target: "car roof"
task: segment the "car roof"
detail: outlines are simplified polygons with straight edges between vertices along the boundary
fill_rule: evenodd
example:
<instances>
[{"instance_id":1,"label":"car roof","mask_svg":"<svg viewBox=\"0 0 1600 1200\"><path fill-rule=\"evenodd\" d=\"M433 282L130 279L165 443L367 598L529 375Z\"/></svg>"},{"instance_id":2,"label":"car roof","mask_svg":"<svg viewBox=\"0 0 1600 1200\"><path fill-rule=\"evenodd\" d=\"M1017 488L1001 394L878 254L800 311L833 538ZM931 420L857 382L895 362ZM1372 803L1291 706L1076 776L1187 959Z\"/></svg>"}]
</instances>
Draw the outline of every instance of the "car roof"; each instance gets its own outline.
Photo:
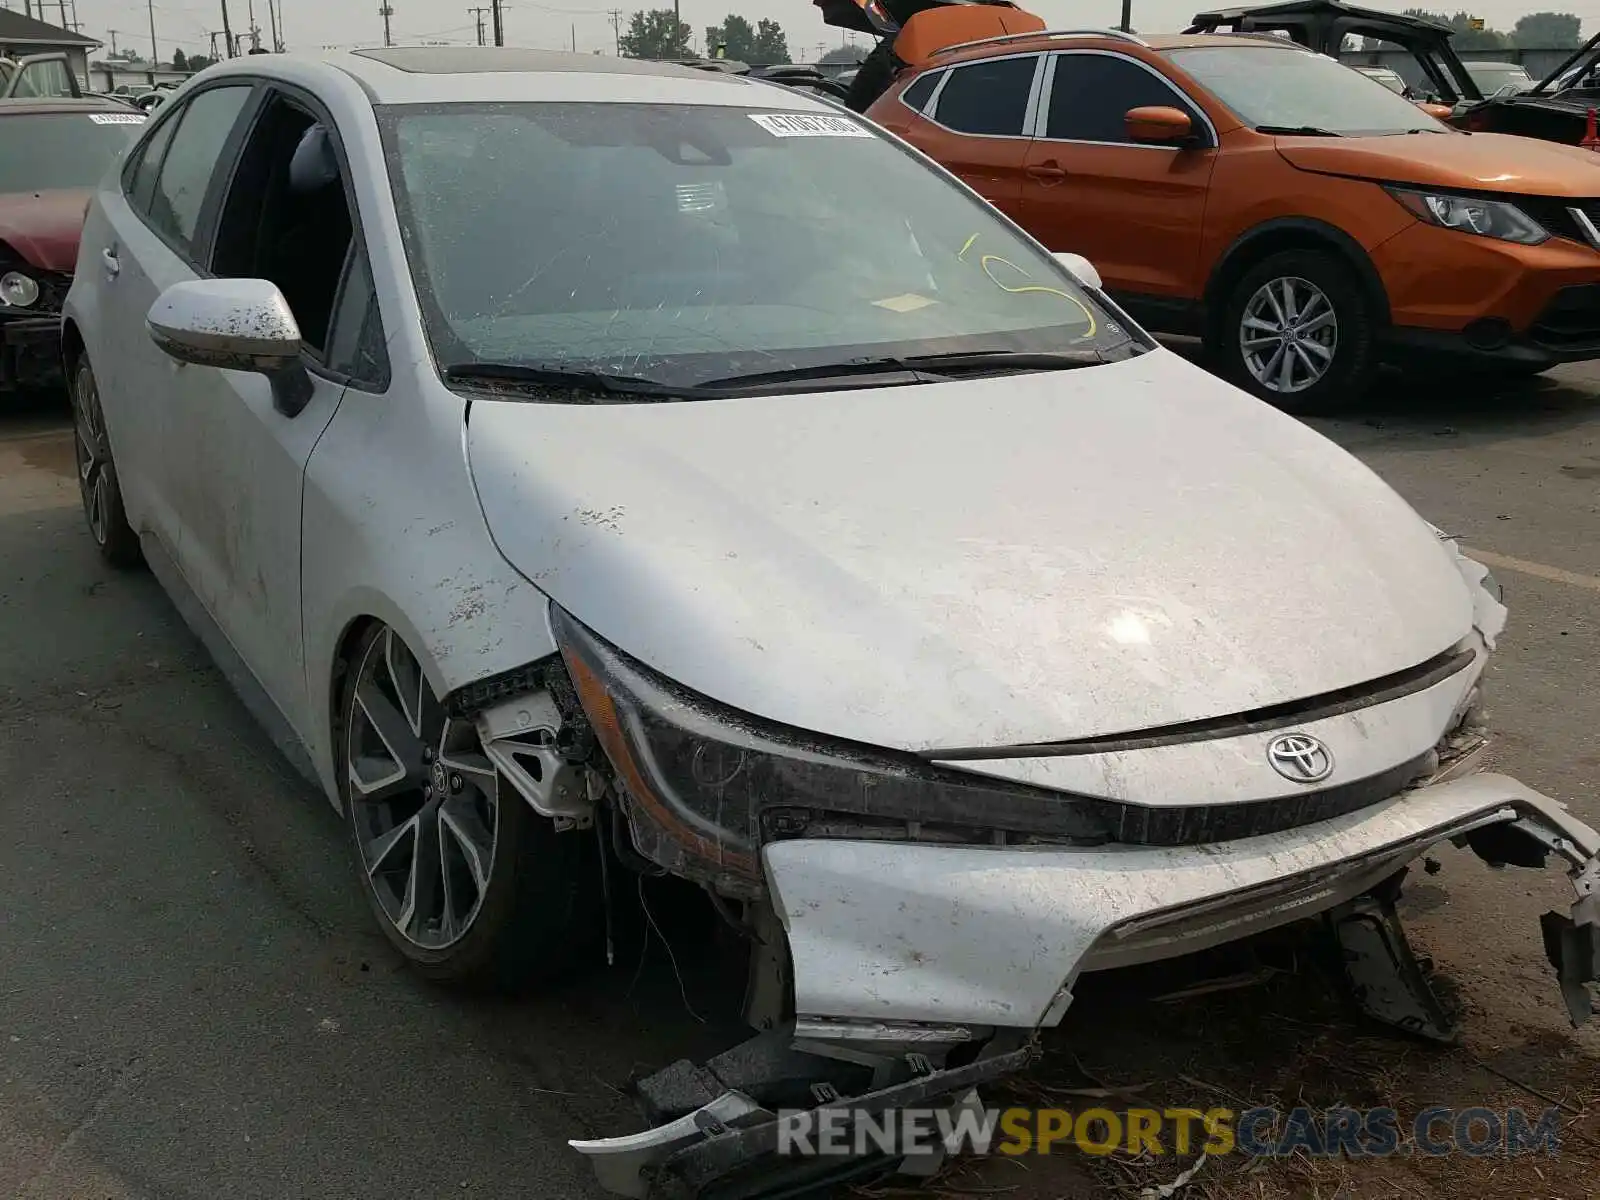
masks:
<instances>
[{"instance_id":1,"label":"car roof","mask_svg":"<svg viewBox=\"0 0 1600 1200\"><path fill-rule=\"evenodd\" d=\"M33 115L45 113L101 113L106 112L133 115L141 115L138 110L126 104L111 99L92 96L80 98L15 98L0 100L0 116Z\"/></svg>"},{"instance_id":2,"label":"car roof","mask_svg":"<svg viewBox=\"0 0 1600 1200\"><path fill-rule=\"evenodd\" d=\"M246 56L215 65L196 78L243 74L305 83L334 69L355 80L375 106L467 102L503 103L533 101L668 103L830 112L836 109L813 96L746 76L667 63L599 55L502 47L442 47L400 46L307 56L290 54Z\"/></svg>"}]
</instances>

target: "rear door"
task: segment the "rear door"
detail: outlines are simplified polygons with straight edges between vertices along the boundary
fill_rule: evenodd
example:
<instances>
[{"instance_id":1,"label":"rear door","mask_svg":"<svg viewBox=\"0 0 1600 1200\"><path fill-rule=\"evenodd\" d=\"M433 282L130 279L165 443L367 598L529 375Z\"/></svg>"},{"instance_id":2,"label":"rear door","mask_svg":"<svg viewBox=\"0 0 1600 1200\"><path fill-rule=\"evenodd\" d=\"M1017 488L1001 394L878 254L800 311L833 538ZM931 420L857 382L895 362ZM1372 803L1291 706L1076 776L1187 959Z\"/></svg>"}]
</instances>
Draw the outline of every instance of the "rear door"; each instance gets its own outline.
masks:
<instances>
[{"instance_id":1,"label":"rear door","mask_svg":"<svg viewBox=\"0 0 1600 1200\"><path fill-rule=\"evenodd\" d=\"M945 70L923 111L925 119L914 121L905 136L1014 220L1018 217L1023 198L1023 164L1029 149L1028 133L1036 108L1045 56L1033 53L979 60Z\"/></svg>"},{"instance_id":2,"label":"rear door","mask_svg":"<svg viewBox=\"0 0 1600 1200\"><path fill-rule=\"evenodd\" d=\"M151 305L168 286L200 276L197 250L214 215L217 168L250 106L253 90L251 83L233 81L196 92L155 119L152 129L131 154L118 179L108 182L99 193L99 215L85 227L79 261L83 271L92 272L100 320L88 346L131 514L174 553L181 538L180 498L173 496L172 458L198 450L173 440L171 402L184 368L158 350L148 335L145 320Z\"/></svg>"},{"instance_id":3,"label":"rear door","mask_svg":"<svg viewBox=\"0 0 1600 1200\"><path fill-rule=\"evenodd\" d=\"M1101 50L1052 51L1037 108L1038 134L1027 151L1021 186L1021 223L1053 251L1070 251L1088 256L1111 291L1189 300L1199 297L1199 234L1217 154L1217 134L1199 106L1153 67L1132 56ZM1135 142L1124 129L1127 110L1147 106L1176 107L1191 116L1196 143L1183 147Z\"/></svg>"}]
</instances>

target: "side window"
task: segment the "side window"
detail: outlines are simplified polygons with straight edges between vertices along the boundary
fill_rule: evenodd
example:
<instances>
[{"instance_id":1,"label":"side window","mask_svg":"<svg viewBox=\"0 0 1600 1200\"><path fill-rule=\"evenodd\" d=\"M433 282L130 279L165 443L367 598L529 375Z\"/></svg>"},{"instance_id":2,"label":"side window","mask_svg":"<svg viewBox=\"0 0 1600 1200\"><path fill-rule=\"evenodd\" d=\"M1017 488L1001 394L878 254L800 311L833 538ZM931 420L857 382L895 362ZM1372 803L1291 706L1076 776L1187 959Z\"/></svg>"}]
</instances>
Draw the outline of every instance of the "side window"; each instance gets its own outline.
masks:
<instances>
[{"instance_id":1,"label":"side window","mask_svg":"<svg viewBox=\"0 0 1600 1200\"><path fill-rule=\"evenodd\" d=\"M1161 77L1130 59L1103 53L1066 53L1056 54L1045 137L1054 139L1131 144L1123 122L1127 110L1145 106L1173 106L1189 114L1197 130L1204 128L1204 121L1195 108Z\"/></svg>"},{"instance_id":2,"label":"side window","mask_svg":"<svg viewBox=\"0 0 1600 1200\"><path fill-rule=\"evenodd\" d=\"M186 248L191 248L201 209L224 146L251 91L250 85L213 88L197 95L188 103L160 169L148 210L152 226Z\"/></svg>"},{"instance_id":3,"label":"side window","mask_svg":"<svg viewBox=\"0 0 1600 1200\"><path fill-rule=\"evenodd\" d=\"M180 111L158 126L144 142L137 154L129 163L124 172L124 189L131 205L140 213L148 215L156 178L174 130L182 116Z\"/></svg>"},{"instance_id":4,"label":"side window","mask_svg":"<svg viewBox=\"0 0 1600 1200\"><path fill-rule=\"evenodd\" d=\"M306 352L320 361L328 361L330 323L354 232L342 168L332 133L314 114L286 95L275 94L268 99L246 141L219 213L211 267L216 276L268 279L279 287L297 320Z\"/></svg>"},{"instance_id":5,"label":"side window","mask_svg":"<svg viewBox=\"0 0 1600 1200\"><path fill-rule=\"evenodd\" d=\"M389 373L382 322L368 257L359 239L353 243L350 263L341 289L337 308L332 319L327 364L331 369L362 383L381 389L387 386Z\"/></svg>"},{"instance_id":6,"label":"side window","mask_svg":"<svg viewBox=\"0 0 1600 1200\"><path fill-rule=\"evenodd\" d=\"M931 72L921 76L905 89L901 96L902 102L918 112L923 111L937 86L941 72Z\"/></svg>"},{"instance_id":7,"label":"side window","mask_svg":"<svg viewBox=\"0 0 1600 1200\"><path fill-rule=\"evenodd\" d=\"M1038 56L1031 55L977 62L954 68L939 97L934 118L941 125L961 133L1022 137L1025 116Z\"/></svg>"}]
</instances>

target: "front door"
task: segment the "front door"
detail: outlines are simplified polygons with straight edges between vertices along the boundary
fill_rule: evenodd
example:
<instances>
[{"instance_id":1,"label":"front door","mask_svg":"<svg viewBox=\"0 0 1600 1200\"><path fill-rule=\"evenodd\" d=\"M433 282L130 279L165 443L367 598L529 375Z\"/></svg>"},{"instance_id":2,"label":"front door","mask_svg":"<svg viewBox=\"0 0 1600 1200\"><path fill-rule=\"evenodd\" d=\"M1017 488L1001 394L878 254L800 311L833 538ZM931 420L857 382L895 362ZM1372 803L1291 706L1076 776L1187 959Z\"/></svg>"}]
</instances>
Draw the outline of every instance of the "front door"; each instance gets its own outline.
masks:
<instances>
[{"instance_id":1,"label":"front door","mask_svg":"<svg viewBox=\"0 0 1600 1200\"><path fill-rule=\"evenodd\" d=\"M307 97L270 91L220 198L208 268L215 276L265 278L280 287L303 335L303 362L312 379L313 396L303 410L290 417L277 409L268 379L258 374L198 366L182 367L172 399L172 423L187 451L175 456L171 469L175 493L183 495L183 532L177 560L185 577L281 714L296 728L304 729L306 699L300 584L302 494L307 461L338 406L346 384L327 364L337 294L353 259L352 203L330 119Z\"/></svg>"},{"instance_id":2,"label":"front door","mask_svg":"<svg viewBox=\"0 0 1600 1200\"><path fill-rule=\"evenodd\" d=\"M1199 108L1152 67L1132 57L1101 51L1064 51L1051 54L1040 103L1040 135L1031 144L1023 169L1021 223L1051 250L1081 253L1095 265L1110 292L1194 300L1200 292L1198 251L1208 189L1217 157L1217 138ZM1189 114L1198 138L1194 145L1179 147L1135 142L1126 133L1123 120L1128 109L1146 106L1176 107Z\"/></svg>"}]
</instances>

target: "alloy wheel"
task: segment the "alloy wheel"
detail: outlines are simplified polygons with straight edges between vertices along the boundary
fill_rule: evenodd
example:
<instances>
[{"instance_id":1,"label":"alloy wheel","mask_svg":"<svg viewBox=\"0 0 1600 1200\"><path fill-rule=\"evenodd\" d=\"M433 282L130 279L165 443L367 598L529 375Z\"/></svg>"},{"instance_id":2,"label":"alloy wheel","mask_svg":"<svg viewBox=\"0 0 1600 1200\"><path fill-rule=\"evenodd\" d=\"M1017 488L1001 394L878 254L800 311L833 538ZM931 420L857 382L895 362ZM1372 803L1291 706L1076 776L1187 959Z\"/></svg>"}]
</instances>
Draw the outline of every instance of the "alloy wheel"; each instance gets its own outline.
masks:
<instances>
[{"instance_id":1,"label":"alloy wheel","mask_svg":"<svg viewBox=\"0 0 1600 1200\"><path fill-rule=\"evenodd\" d=\"M489 886L499 832L498 776L472 723L451 718L434 695L413 653L393 631L385 629L369 646L357 670L350 708L346 753L351 819L369 885L386 919L403 938L424 950L444 950L459 941L472 927Z\"/></svg>"},{"instance_id":2,"label":"alloy wheel","mask_svg":"<svg viewBox=\"0 0 1600 1200\"><path fill-rule=\"evenodd\" d=\"M109 536L111 495L110 454L97 388L91 372L79 370L74 387L74 450L82 502L92 536L98 545L104 546Z\"/></svg>"},{"instance_id":3,"label":"alloy wheel","mask_svg":"<svg viewBox=\"0 0 1600 1200\"><path fill-rule=\"evenodd\" d=\"M1322 380L1334 362L1338 344L1338 320L1331 302L1321 289L1302 277L1284 277L1270 280L1256 290L1244 307L1238 334L1242 360L1251 375L1264 389L1286 395L1306 390Z\"/></svg>"}]
</instances>

